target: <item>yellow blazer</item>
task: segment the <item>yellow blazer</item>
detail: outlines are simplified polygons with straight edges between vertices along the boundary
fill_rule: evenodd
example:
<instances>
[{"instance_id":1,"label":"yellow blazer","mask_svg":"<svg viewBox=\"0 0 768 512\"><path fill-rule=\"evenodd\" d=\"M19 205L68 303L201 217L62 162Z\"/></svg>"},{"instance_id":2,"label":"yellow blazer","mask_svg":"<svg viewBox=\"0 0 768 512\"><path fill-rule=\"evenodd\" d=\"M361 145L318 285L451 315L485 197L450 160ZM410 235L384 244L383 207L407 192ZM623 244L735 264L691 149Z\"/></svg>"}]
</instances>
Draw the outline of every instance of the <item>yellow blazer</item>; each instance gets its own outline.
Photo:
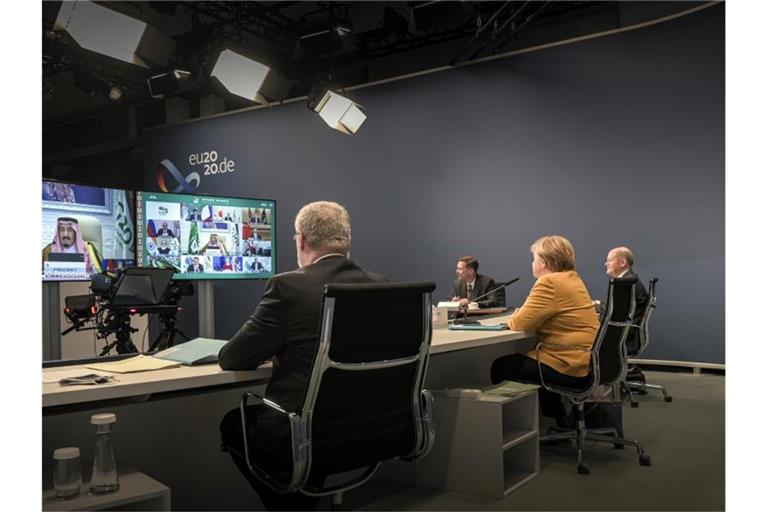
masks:
<instances>
[{"instance_id":1,"label":"yellow blazer","mask_svg":"<svg viewBox=\"0 0 768 512\"><path fill-rule=\"evenodd\" d=\"M535 331L539 342L543 343L538 354L541 362L563 374L576 377L586 376L588 372L590 354L588 350L593 344L599 327L598 316L583 282L576 271L565 271L548 274L537 279L524 304L508 320L509 329L524 331ZM536 359L536 350L525 355ZM587 350L577 350L575 346L587 347Z\"/></svg>"}]
</instances>

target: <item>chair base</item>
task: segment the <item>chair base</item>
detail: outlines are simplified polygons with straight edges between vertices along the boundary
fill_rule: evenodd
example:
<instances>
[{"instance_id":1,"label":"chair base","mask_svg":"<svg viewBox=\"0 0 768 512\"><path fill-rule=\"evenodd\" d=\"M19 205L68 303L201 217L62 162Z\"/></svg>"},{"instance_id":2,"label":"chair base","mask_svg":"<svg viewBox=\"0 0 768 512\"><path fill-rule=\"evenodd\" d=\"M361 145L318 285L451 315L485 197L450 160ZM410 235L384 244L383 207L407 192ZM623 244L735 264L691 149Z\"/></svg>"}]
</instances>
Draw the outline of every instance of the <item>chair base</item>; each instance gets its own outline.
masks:
<instances>
[{"instance_id":1,"label":"chair base","mask_svg":"<svg viewBox=\"0 0 768 512\"><path fill-rule=\"evenodd\" d=\"M634 398L634 394L646 394L650 390L654 390L661 391L664 397L664 401L668 403L674 401L663 385L648 384L641 368L637 365L633 365L628 368L624 382L622 382L622 393L627 394L632 408L638 407L638 403Z\"/></svg>"},{"instance_id":2,"label":"chair base","mask_svg":"<svg viewBox=\"0 0 768 512\"><path fill-rule=\"evenodd\" d=\"M586 429L581 419L576 430L568 430L558 427L550 429L549 432L556 432L539 437L540 442L546 444L552 444L558 441L576 441L577 449L577 473L586 475L591 473L589 469L584 462L583 446L585 441L591 441L607 443L612 443L616 449L622 449L626 446L634 446L637 452L639 464L643 466L650 466L652 461L651 458L637 441L626 439L619 436L615 428L600 428Z\"/></svg>"},{"instance_id":3,"label":"chair base","mask_svg":"<svg viewBox=\"0 0 768 512\"><path fill-rule=\"evenodd\" d=\"M627 382L626 384L629 389L633 391L640 390L648 391L649 390L656 390L661 392L664 398L664 401L668 403L673 401L673 398L669 395L667 391L663 385L635 382ZM635 405L632 406L635 407Z\"/></svg>"}]
</instances>

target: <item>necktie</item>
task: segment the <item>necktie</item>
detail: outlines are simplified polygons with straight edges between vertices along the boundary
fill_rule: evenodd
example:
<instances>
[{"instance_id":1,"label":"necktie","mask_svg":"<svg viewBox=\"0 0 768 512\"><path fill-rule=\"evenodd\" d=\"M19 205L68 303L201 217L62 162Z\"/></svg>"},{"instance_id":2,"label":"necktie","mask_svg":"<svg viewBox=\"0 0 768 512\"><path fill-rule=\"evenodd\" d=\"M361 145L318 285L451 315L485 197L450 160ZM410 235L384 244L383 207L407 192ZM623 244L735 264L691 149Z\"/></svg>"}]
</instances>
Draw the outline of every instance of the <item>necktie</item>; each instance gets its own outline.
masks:
<instances>
[{"instance_id":1,"label":"necktie","mask_svg":"<svg viewBox=\"0 0 768 512\"><path fill-rule=\"evenodd\" d=\"M467 287L467 296L470 300L473 296L473 286L472 284L468 284Z\"/></svg>"}]
</instances>

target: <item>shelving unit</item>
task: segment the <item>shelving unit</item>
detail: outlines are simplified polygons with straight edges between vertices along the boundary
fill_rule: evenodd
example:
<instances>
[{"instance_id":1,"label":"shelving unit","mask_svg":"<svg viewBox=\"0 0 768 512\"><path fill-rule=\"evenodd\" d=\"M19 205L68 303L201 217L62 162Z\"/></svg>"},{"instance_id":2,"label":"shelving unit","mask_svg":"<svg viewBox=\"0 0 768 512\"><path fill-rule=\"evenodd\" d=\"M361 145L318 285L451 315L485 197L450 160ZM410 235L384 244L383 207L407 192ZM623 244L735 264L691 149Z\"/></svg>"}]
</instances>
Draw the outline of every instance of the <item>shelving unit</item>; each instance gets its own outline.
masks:
<instances>
[{"instance_id":1,"label":"shelving unit","mask_svg":"<svg viewBox=\"0 0 768 512\"><path fill-rule=\"evenodd\" d=\"M498 498L505 496L537 475L540 471L539 452L538 396L536 391L528 391L515 396L505 397L487 395L469 396L449 396L439 392L435 392L435 404L436 438L432 451L418 465L418 485Z\"/></svg>"},{"instance_id":2,"label":"shelving unit","mask_svg":"<svg viewBox=\"0 0 768 512\"><path fill-rule=\"evenodd\" d=\"M86 511L99 510L132 511L170 511L170 488L140 472L133 471L120 474L120 487L118 491L109 494L95 495L88 492L88 482L84 482L83 487L84 491L80 496L66 500L61 500L56 497L53 489L43 490L42 511Z\"/></svg>"}]
</instances>

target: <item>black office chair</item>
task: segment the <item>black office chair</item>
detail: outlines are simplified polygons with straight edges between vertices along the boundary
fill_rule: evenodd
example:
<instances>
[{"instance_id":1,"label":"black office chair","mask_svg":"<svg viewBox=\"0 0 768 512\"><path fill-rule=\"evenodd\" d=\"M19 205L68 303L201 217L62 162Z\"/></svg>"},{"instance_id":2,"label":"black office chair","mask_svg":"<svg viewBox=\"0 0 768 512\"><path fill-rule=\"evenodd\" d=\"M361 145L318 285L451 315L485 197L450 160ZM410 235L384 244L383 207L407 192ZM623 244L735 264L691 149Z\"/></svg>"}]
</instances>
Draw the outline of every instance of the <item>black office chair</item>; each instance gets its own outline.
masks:
<instances>
[{"instance_id":1,"label":"black office chair","mask_svg":"<svg viewBox=\"0 0 768 512\"><path fill-rule=\"evenodd\" d=\"M653 389L661 391L663 395L665 402L672 402L673 400L663 385L653 384L648 384L640 366L635 364L629 364L623 384L624 389L626 390L632 407L637 407L639 403L635 400L634 393L637 391L646 391ZM650 278L648 290L648 302L639 325L632 325L630 329L637 329L640 344L637 350L633 352L628 352L628 357L637 357L645 350L649 342L650 337L649 332L649 324L651 316L655 310L657 297L656 292L656 285L658 278Z\"/></svg>"},{"instance_id":2,"label":"black office chair","mask_svg":"<svg viewBox=\"0 0 768 512\"><path fill-rule=\"evenodd\" d=\"M589 470L584 463L583 450L585 440L613 443L616 448L622 448L626 445L634 446L637 450L640 465L651 466L651 457L646 454L638 442L621 437L616 428L586 428L585 422L584 403L594 401L597 388L614 387L622 381L626 368L625 342L635 308L634 288L637 278L610 279L605 313L593 345L579 348L590 352L590 383L585 389L566 388L547 383L544 379L539 360L539 366L541 382L544 388L565 397L575 406L577 414L577 425L575 430L553 429L557 432L540 437L540 441L546 443L561 440L575 440L577 449L577 470L579 474L589 474ZM537 358L539 349L543 344L537 345Z\"/></svg>"},{"instance_id":3,"label":"black office chair","mask_svg":"<svg viewBox=\"0 0 768 512\"><path fill-rule=\"evenodd\" d=\"M299 492L311 496L332 496L334 507L341 507L342 493L362 484L372 476L382 461L397 458L414 461L429 452L434 438L432 415L432 396L423 386L432 333L431 320L431 293L435 287L434 283L402 283L398 284L330 284L326 286L319 343L303 406L299 412L288 412L279 405L250 392L244 393L240 403L243 430L244 454L230 447L224 448L242 457L253 475L278 493ZM292 446L292 469L288 472L275 471L251 457L246 414L249 398L284 414L290 423ZM344 473L340 482L333 482L334 476Z\"/></svg>"}]
</instances>

